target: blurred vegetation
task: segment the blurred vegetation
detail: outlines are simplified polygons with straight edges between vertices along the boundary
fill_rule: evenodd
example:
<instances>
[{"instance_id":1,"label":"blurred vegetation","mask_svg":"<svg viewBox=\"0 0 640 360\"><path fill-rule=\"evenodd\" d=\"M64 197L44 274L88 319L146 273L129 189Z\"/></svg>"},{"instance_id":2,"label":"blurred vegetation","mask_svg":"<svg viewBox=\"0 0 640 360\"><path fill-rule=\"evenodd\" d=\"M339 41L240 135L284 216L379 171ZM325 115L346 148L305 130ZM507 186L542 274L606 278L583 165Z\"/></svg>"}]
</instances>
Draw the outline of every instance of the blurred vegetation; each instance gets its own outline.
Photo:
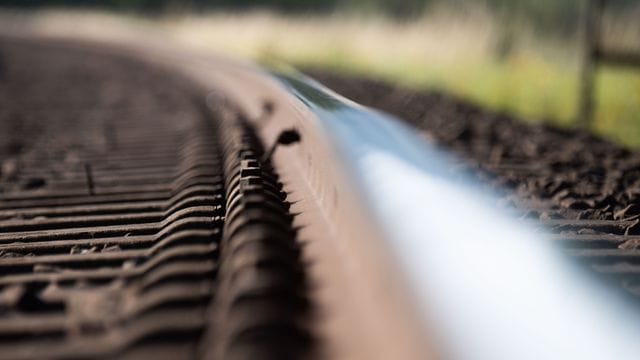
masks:
<instances>
[{"instance_id":1,"label":"blurred vegetation","mask_svg":"<svg viewBox=\"0 0 640 360\"><path fill-rule=\"evenodd\" d=\"M404 20L421 16L425 10L436 5L445 4L451 7L463 6L470 2L483 3L499 13L510 17L515 16L522 16L532 19L537 23L541 25L541 29L569 29L577 19L575 9L582 0L424 0L266 0L0 0L0 6L27 8L60 6L125 10L148 12L161 12L174 11L178 9L196 11L216 9L238 10L257 9L272 9L284 12L296 13L305 12L324 12L349 11L378 13L397 19ZM639 0L607 0L608 6L624 7L635 3Z\"/></svg>"},{"instance_id":2,"label":"blurred vegetation","mask_svg":"<svg viewBox=\"0 0 640 360\"><path fill-rule=\"evenodd\" d=\"M58 6L123 11L134 15L126 18L137 24L144 22L193 45L250 57L264 63L285 62L301 67L317 67L339 72L371 76L413 87L443 90L497 111L513 114L531 121L547 121L563 126L571 125L575 117L581 58L580 38L578 22L580 5L583 0L243 0L0 0L0 6L31 8ZM596 85L597 101L595 131L630 146L640 147L640 70L603 67L598 73ZM640 0L608 0L603 42L621 48L640 48ZM83 21L96 23L100 21L83 13L71 21L60 20L73 25L75 32Z\"/></svg>"}]
</instances>

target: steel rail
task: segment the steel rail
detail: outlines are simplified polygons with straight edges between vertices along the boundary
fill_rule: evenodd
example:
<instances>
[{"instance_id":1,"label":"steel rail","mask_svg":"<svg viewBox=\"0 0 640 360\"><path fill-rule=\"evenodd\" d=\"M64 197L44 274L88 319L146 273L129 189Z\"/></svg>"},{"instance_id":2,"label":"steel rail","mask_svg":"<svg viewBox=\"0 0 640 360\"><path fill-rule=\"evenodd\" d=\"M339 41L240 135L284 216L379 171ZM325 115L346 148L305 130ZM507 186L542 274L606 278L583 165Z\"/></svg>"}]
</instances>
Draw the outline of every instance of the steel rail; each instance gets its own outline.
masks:
<instances>
[{"instance_id":1,"label":"steel rail","mask_svg":"<svg viewBox=\"0 0 640 360\"><path fill-rule=\"evenodd\" d=\"M388 115L359 106L300 74L280 73L275 76L314 114L319 127L331 137L343 162L343 169L356 185L362 201L372 209L373 222L381 225L389 255L397 261L417 301L417 311L433 330L446 357L458 359L532 359L601 358L634 359L640 352L640 345L634 340L640 333L637 309L612 294L590 274L578 270L545 237L494 209L489 198L479 192L472 180L458 174L452 175L449 169L454 162L445 154L429 145L410 128Z\"/></svg>"}]
</instances>

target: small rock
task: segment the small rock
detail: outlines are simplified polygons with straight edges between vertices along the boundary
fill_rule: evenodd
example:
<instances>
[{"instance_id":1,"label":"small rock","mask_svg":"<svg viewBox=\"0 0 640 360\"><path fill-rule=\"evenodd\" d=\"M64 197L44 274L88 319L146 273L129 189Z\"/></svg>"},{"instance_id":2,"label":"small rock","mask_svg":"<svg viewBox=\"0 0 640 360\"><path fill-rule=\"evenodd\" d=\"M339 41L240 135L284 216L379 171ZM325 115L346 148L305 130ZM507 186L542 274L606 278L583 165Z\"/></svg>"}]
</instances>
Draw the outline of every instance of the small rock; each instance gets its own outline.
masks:
<instances>
[{"instance_id":1,"label":"small rock","mask_svg":"<svg viewBox=\"0 0 640 360\"><path fill-rule=\"evenodd\" d=\"M105 245L101 251L102 252L112 252L121 251L121 248L117 245L107 246L105 243Z\"/></svg>"},{"instance_id":2,"label":"small rock","mask_svg":"<svg viewBox=\"0 0 640 360\"><path fill-rule=\"evenodd\" d=\"M95 247L85 248L75 245L70 249L70 254L77 254L81 255L93 253L97 251L97 248Z\"/></svg>"},{"instance_id":3,"label":"small rock","mask_svg":"<svg viewBox=\"0 0 640 360\"><path fill-rule=\"evenodd\" d=\"M3 161L1 166L0 167L0 175L2 178L6 180L10 180L15 179L15 177L17 173L17 167L18 169L17 163L15 159L8 159L4 161Z\"/></svg>"}]
</instances>

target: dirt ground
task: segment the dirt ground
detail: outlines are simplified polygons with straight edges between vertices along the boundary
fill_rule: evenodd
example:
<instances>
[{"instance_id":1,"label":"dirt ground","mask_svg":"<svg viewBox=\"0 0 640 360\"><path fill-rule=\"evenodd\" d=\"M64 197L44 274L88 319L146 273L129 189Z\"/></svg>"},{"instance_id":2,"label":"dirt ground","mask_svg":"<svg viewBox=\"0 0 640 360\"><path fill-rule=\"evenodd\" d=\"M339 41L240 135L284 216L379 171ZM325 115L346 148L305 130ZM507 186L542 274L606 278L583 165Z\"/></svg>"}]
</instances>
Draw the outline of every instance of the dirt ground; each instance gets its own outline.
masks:
<instances>
[{"instance_id":1,"label":"dirt ground","mask_svg":"<svg viewBox=\"0 0 640 360\"><path fill-rule=\"evenodd\" d=\"M0 194L14 191L45 190L54 182L67 179L84 165L79 161L85 154L96 155L104 154L117 148L116 138L130 136L146 124L144 118L151 118L158 127L165 126L173 128L181 137L200 115L193 105L190 92L177 80L166 73L145 68L135 62L107 57L90 49L83 52L65 50L64 46L54 46L35 41L21 41L0 37ZM38 161L44 157L55 158L57 162L24 172L25 167ZM127 134L118 134L118 126L134 128ZM97 168L103 164L88 164ZM171 86L162 84L167 81Z\"/></svg>"}]
</instances>

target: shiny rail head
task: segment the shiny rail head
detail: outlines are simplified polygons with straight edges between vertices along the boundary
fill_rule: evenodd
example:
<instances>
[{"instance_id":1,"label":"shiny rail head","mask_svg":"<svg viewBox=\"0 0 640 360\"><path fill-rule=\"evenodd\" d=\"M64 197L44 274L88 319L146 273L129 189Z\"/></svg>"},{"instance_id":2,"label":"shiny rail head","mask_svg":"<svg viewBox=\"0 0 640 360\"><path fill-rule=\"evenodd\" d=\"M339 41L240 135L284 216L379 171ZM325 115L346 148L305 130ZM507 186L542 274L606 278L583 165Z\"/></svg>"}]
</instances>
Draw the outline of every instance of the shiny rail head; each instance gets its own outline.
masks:
<instances>
[{"instance_id":1,"label":"shiny rail head","mask_svg":"<svg viewBox=\"0 0 640 360\"><path fill-rule=\"evenodd\" d=\"M276 79L313 112L321 130L327 133L343 163L343 168L360 191L360 199L371 211L373 224L379 224L385 236L387 248L408 283L417 305L417 311L442 347L444 357L455 359L636 359L640 354L638 310L595 279L593 275L580 269L542 234L536 232L495 208L492 194L481 193L476 183L469 178L451 171L451 157L429 144L412 129L388 115L360 106L338 95L309 78L291 71L273 73Z\"/></svg>"}]
</instances>

